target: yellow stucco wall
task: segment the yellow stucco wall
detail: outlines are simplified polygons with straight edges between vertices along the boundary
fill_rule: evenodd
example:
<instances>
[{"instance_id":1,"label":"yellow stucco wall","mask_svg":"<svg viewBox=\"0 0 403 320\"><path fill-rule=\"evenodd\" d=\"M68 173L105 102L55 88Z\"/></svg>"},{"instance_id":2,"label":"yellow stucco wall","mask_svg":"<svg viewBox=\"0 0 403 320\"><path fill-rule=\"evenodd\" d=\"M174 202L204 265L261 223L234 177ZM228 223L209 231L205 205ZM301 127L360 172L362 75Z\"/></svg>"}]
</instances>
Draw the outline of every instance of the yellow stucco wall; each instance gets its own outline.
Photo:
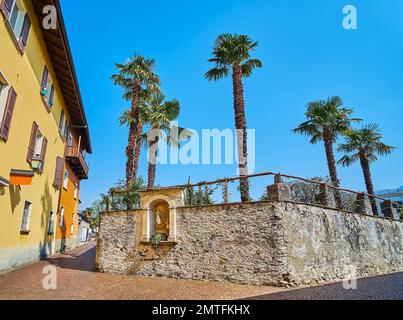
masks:
<instances>
[{"instance_id":1,"label":"yellow stucco wall","mask_svg":"<svg viewBox=\"0 0 403 320\"><path fill-rule=\"evenodd\" d=\"M59 214L57 218L56 235L56 251L59 252L61 248L61 245L66 245L67 249L73 248L76 243L75 239L77 239L78 233L79 223L78 208L80 192L79 191L80 186L80 182L68 163L66 163L65 170L69 171L69 176L66 190L63 186L61 193L59 211L63 206L64 210L63 227L61 227L61 215ZM78 186L77 199L74 198L75 182ZM73 233L71 233L71 225L74 224ZM73 219L73 212L74 214L74 222Z\"/></svg>"},{"instance_id":2,"label":"yellow stucco wall","mask_svg":"<svg viewBox=\"0 0 403 320\"><path fill-rule=\"evenodd\" d=\"M7 143L0 139L0 176L9 179L11 169L31 170L30 166L26 160L28 144L33 121L37 122L40 131L48 140L48 146L43 174L36 173L31 186L12 187L0 191L0 273L10 264L16 268L20 262L24 264L29 263L35 249L42 251L46 247L48 252L54 252L55 239L48 235L49 214L52 209L55 213L54 217L54 229L56 230L56 215L58 207L59 193L53 186L56 161L57 156L63 157L65 144L59 133L59 122L61 110L64 109L68 119L68 114L43 40L39 24L36 18L30 1L24 1L25 8L30 16L32 24L25 53L22 56L13 41L13 35L7 27L4 17L0 14L0 70L17 93L17 98ZM40 95L40 86L45 63L49 69L51 78L55 86L55 92L54 105L51 112L47 111ZM26 200L34 203L30 223L30 233L25 235L20 233L24 204ZM19 252L22 260L15 256Z\"/></svg>"}]
</instances>

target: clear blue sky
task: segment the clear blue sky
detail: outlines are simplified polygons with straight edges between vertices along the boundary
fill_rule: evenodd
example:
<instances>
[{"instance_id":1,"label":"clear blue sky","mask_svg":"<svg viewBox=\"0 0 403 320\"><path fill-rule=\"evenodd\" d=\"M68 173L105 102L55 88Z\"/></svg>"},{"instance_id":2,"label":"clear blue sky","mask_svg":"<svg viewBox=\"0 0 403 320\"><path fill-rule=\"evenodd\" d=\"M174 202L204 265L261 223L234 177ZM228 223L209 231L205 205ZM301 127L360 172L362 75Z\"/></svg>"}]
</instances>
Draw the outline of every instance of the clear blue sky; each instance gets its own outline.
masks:
<instances>
[{"instance_id":1,"label":"clear blue sky","mask_svg":"<svg viewBox=\"0 0 403 320\"><path fill-rule=\"evenodd\" d=\"M163 82L162 88L169 99L178 98L182 105L180 125L197 129L208 128L234 128L231 79L211 84L202 77L211 66L207 63L215 37L224 32L247 34L261 43L254 56L263 60L264 68L256 71L253 77L245 82L248 127L256 130L257 154L256 172L273 171L308 177L328 174L322 145L311 146L305 137L294 135L289 132L303 120L306 102L334 95L341 96L346 106L354 107L357 115L366 121L379 123L383 130L385 142L400 147L392 156L380 159L372 168L374 182L377 189L397 187L403 184L403 89L403 2L399 0L361 0L343 1L339 0L239 1L234 0L178 1L146 1L118 0L82 1L62 0L62 6L92 136L94 154L90 157L91 169L90 180L83 183L81 195L83 206L87 206L125 174L125 148L127 140L127 129L118 125L119 115L130 105L121 99L121 90L113 85L109 78L114 72L114 62L123 62L135 52L155 58L157 62L157 71ZM194 182L235 175L235 166L158 166L157 183L163 185L182 184L191 176ZM348 169L339 168L343 186L359 190L364 189L362 174L358 165ZM343 7L348 4L356 5L358 12L358 31L348 31L342 28ZM143 158L139 172L146 177L147 159Z\"/></svg>"}]
</instances>

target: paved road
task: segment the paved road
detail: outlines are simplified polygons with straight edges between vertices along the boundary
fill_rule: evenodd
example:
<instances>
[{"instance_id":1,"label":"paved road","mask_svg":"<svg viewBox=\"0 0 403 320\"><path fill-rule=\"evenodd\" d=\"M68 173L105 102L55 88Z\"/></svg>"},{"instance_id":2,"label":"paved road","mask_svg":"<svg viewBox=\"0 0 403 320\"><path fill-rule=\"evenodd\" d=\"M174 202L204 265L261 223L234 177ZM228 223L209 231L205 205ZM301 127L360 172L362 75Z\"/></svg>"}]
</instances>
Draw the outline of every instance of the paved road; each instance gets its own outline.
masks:
<instances>
[{"instance_id":1,"label":"paved road","mask_svg":"<svg viewBox=\"0 0 403 320\"><path fill-rule=\"evenodd\" d=\"M403 300L403 273L397 273L395 274L358 280L356 290L345 290L342 283L331 284L317 287L293 290L277 293L252 297L247 299L256 300Z\"/></svg>"},{"instance_id":2,"label":"paved road","mask_svg":"<svg viewBox=\"0 0 403 320\"><path fill-rule=\"evenodd\" d=\"M0 300L17 300L21 299L32 300L100 300L104 299L117 300L193 300L197 299L210 300L231 300L242 299L265 300L312 300L323 299L327 300L354 299L378 299L403 300L403 273L367 279L359 280L357 290L344 290L342 284L334 284L298 290L286 290L277 288L265 287L244 286L229 284L142 277L95 273L94 263L95 257L95 242L87 245L62 255L58 255L47 260L0 277ZM44 277L43 268L49 265L57 266L57 290L44 290L42 283Z\"/></svg>"},{"instance_id":3,"label":"paved road","mask_svg":"<svg viewBox=\"0 0 403 320\"><path fill-rule=\"evenodd\" d=\"M0 300L39 300L100 300L104 299L115 300L194 300L198 299L207 300L229 300L242 299L247 297L283 291L277 288L246 286L228 284L155 278L149 278L96 273L94 269L94 264L96 249L93 243L62 255L58 255L47 260L0 277ZM44 277L43 268L49 265L57 266L57 290L44 290L42 283Z\"/></svg>"}]
</instances>

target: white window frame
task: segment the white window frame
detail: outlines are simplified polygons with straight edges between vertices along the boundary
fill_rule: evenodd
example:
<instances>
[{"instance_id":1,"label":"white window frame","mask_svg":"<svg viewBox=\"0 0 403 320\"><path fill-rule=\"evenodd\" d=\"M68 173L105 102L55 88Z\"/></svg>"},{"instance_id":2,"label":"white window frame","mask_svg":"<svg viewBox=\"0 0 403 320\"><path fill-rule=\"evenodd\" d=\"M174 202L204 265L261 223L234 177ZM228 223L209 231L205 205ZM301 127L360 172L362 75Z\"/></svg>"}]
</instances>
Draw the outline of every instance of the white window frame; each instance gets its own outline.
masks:
<instances>
[{"instance_id":1,"label":"white window frame","mask_svg":"<svg viewBox=\"0 0 403 320\"><path fill-rule=\"evenodd\" d=\"M78 198L78 183L75 183L74 186L75 187L74 192L74 199L77 200Z\"/></svg>"},{"instance_id":2,"label":"white window frame","mask_svg":"<svg viewBox=\"0 0 403 320\"><path fill-rule=\"evenodd\" d=\"M53 103L51 105L50 102L50 97L52 89L52 86L54 86L53 82L50 75L50 71L48 71L48 73L47 82L45 87L46 91L46 95L42 95L43 99L45 99L46 103L50 109L51 108L52 108L54 103L54 100ZM54 92L53 94L55 94ZM54 95L53 98L54 99Z\"/></svg>"},{"instance_id":3,"label":"white window frame","mask_svg":"<svg viewBox=\"0 0 403 320\"><path fill-rule=\"evenodd\" d=\"M72 213L72 218L71 227L70 231L71 235L74 235L75 227L74 229L75 225L75 220L74 222L75 217L75 213Z\"/></svg>"},{"instance_id":4,"label":"white window frame","mask_svg":"<svg viewBox=\"0 0 403 320\"><path fill-rule=\"evenodd\" d=\"M68 137L67 146L69 147L73 147L74 141L72 132L71 131L68 133Z\"/></svg>"},{"instance_id":5,"label":"white window frame","mask_svg":"<svg viewBox=\"0 0 403 320\"><path fill-rule=\"evenodd\" d=\"M68 138L68 124L65 112L63 109L60 117L59 130L59 131L65 142Z\"/></svg>"},{"instance_id":6,"label":"white window frame","mask_svg":"<svg viewBox=\"0 0 403 320\"><path fill-rule=\"evenodd\" d=\"M36 138L35 146L34 150L34 154L33 158L38 159L40 159L42 154L42 151L43 143L45 136L38 130Z\"/></svg>"},{"instance_id":7,"label":"white window frame","mask_svg":"<svg viewBox=\"0 0 403 320\"><path fill-rule=\"evenodd\" d=\"M54 212L52 209L49 213L49 217L48 232L49 235L53 235L54 233Z\"/></svg>"},{"instance_id":8,"label":"white window frame","mask_svg":"<svg viewBox=\"0 0 403 320\"><path fill-rule=\"evenodd\" d=\"M66 169L64 174L63 183L63 187L67 192L68 188L69 174L69 173L67 169Z\"/></svg>"},{"instance_id":9,"label":"white window frame","mask_svg":"<svg viewBox=\"0 0 403 320\"><path fill-rule=\"evenodd\" d=\"M30 222L32 213L32 209L33 205L31 201L26 200L24 203L23 216L22 215L21 228L21 232L29 232L30 226ZM27 209L27 205L28 203L28 207Z\"/></svg>"},{"instance_id":10,"label":"white window frame","mask_svg":"<svg viewBox=\"0 0 403 320\"><path fill-rule=\"evenodd\" d=\"M62 206L60 212L60 216L59 227L62 229L64 226L64 218L65 208L63 207Z\"/></svg>"},{"instance_id":11,"label":"white window frame","mask_svg":"<svg viewBox=\"0 0 403 320\"><path fill-rule=\"evenodd\" d=\"M21 35L21 32L23 27L26 11L21 1L15 0L13 3L8 20L9 23L14 35L17 40L18 41ZM11 19L13 15L14 11L14 10L17 6L18 11L15 25L13 26L11 22Z\"/></svg>"},{"instance_id":12,"label":"white window frame","mask_svg":"<svg viewBox=\"0 0 403 320\"><path fill-rule=\"evenodd\" d=\"M5 76L3 74L0 68L0 127L1 127L4 117L6 109L7 101L9 93L10 87L9 83Z\"/></svg>"}]
</instances>

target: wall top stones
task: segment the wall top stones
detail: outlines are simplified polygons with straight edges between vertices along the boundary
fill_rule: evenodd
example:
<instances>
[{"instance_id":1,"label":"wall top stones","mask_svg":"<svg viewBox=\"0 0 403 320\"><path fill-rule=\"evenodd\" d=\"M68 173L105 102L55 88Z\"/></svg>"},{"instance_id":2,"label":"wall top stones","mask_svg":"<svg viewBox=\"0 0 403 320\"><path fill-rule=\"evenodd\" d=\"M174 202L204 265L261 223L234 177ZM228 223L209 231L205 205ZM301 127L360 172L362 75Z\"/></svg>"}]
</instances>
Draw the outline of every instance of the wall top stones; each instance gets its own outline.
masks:
<instances>
[{"instance_id":1,"label":"wall top stones","mask_svg":"<svg viewBox=\"0 0 403 320\"><path fill-rule=\"evenodd\" d=\"M184 187L173 187L171 188L167 188L152 190L148 190L140 191L141 198L140 201L140 207L143 209L149 209L152 204L158 201L164 201L168 203L171 209L183 206L184 204Z\"/></svg>"}]
</instances>

